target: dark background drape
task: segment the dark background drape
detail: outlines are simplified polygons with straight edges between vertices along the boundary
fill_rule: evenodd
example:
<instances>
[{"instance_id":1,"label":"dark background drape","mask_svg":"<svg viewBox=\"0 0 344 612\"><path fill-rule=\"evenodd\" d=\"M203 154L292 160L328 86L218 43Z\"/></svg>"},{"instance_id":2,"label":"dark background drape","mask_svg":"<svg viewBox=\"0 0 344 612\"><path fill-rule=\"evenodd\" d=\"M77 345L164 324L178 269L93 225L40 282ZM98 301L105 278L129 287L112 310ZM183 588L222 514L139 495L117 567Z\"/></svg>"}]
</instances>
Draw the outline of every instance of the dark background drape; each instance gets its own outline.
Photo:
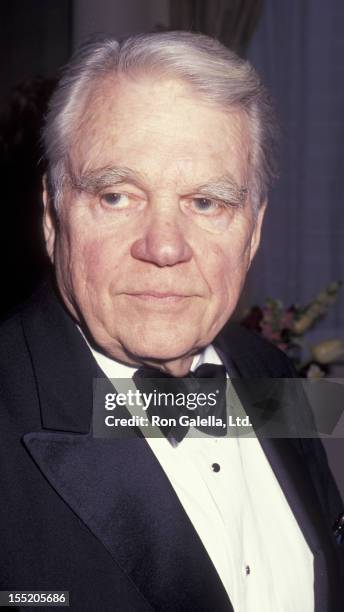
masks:
<instances>
[{"instance_id":1,"label":"dark background drape","mask_svg":"<svg viewBox=\"0 0 344 612\"><path fill-rule=\"evenodd\" d=\"M177 2L170 0L170 27L174 30L189 30L203 33L216 38L239 54L244 55L258 22L263 6L263 0L181 0Z\"/></svg>"},{"instance_id":2,"label":"dark background drape","mask_svg":"<svg viewBox=\"0 0 344 612\"><path fill-rule=\"evenodd\" d=\"M271 195L262 245L251 274L248 292L251 301L260 301L266 295L278 297L289 303L306 303L331 280L344 280L344 112L344 3L340 0L323 1L319 0L265 0L264 10L248 51L248 56L262 75L274 96L281 127L280 179ZM343 338L344 316L344 294L342 290L337 304L313 336L314 340L338 336Z\"/></svg>"}]
</instances>

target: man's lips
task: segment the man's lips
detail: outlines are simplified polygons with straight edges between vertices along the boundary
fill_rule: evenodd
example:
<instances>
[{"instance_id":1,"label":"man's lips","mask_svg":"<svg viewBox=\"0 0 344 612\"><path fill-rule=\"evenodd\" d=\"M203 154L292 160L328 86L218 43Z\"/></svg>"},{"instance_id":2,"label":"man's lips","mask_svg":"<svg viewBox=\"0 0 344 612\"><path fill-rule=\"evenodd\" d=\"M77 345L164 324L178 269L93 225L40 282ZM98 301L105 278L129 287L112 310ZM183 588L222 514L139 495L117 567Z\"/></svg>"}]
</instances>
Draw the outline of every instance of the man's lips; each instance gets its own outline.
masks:
<instances>
[{"instance_id":1,"label":"man's lips","mask_svg":"<svg viewBox=\"0 0 344 612\"><path fill-rule=\"evenodd\" d=\"M170 292L172 291L165 292L146 290L147 291L129 293L125 294L131 297L143 300L159 301L163 302L166 301L170 302L182 300L192 296L189 293L188 295L176 292Z\"/></svg>"}]
</instances>

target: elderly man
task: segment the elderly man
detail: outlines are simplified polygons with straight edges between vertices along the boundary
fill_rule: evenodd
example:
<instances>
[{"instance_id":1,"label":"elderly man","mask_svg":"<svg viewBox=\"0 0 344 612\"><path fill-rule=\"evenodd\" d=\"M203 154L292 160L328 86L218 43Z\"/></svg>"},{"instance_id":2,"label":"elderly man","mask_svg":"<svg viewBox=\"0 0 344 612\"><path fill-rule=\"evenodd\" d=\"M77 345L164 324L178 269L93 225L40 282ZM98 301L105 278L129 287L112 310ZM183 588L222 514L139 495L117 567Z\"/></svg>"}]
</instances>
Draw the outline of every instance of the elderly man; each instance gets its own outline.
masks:
<instances>
[{"instance_id":1,"label":"elderly man","mask_svg":"<svg viewBox=\"0 0 344 612\"><path fill-rule=\"evenodd\" d=\"M200 35L177 32L143 35L119 43L111 39L86 45L68 66L52 100L44 136L49 167L44 183L44 228L47 250L54 268L55 286L46 283L20 311L2 326L0 350L1 367L2 469L0 589L18 591L68 591L72 610L195 612L333 612L340 609L336 544L331 528L341 506L320 445L314 440L262 440L210 435L148 438L139 427L132 428L130 437L103 440L92 433L92 381L99 378L132 379L144 366L160 376L182 378L206 362L228 377L293 377L288 360L273 347L228 322L235 308L250 264L258 248L269 183L274 173L274 126L268 98L253 68L215 41ZM246 414L249 403L245 394L239 398Z\"/></svg>"}]
</instances>

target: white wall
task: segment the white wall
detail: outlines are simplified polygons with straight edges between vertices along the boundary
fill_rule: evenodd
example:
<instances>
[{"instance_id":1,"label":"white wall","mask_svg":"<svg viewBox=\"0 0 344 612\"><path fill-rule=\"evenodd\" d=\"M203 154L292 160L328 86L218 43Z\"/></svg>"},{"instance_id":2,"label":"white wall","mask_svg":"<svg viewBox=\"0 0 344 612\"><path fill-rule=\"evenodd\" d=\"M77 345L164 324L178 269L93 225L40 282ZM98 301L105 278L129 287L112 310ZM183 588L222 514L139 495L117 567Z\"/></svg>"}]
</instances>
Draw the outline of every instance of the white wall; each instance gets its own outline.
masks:
<instances>
[{"instance_id":1,"label":"white wall","mask_svg":"<svg viewBox=\"0 0 344 612\"><path fill-rule=\"evenodd\" d=\"M74 48L93 34L98 33L108 33L120 38L124 37L128 35L151 30L158 24L168 27L169 4L169 0L74 0L73 7L73 44Z\"/></svg>"}]
</instances>

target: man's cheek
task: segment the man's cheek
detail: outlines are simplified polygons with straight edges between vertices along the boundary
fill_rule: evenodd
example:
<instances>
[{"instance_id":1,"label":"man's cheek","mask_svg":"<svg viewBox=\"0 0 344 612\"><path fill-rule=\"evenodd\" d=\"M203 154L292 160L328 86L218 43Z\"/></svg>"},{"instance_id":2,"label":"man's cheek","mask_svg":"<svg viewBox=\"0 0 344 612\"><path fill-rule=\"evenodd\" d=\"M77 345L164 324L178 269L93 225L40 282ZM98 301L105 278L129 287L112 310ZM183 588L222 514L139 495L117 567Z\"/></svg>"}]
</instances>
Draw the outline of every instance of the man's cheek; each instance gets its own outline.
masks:
<instances>
[{"instance_id":1,"label":"man's cheek","mask_svg":"<svg viewBox=\"0 0 344 612\"><path fill-rule=\"evenodd\" d=\"M114 242L110 244L100 240L95 240L93 241L89 241L83 245L80 258L83 267L83 271L90 282L98 284L106 282L110 285L112 277L117 276L117 272L120 267L119 260L119 255L116 251L116 246Z\"/></svg>"},{"instance_id":2,"label":"man's cheek","mask_svg":"<svg viewBox=\"0 0 344 612\"><path fill-rule=\"evenodd\" d=\"M222 260L222 264L217 269L214 278L213 292L224 305L230 307L232 306L233 301L238 300L244 280L246 271L246 267L244 258L228 257Z\"/></svg>"}]
</instances>

